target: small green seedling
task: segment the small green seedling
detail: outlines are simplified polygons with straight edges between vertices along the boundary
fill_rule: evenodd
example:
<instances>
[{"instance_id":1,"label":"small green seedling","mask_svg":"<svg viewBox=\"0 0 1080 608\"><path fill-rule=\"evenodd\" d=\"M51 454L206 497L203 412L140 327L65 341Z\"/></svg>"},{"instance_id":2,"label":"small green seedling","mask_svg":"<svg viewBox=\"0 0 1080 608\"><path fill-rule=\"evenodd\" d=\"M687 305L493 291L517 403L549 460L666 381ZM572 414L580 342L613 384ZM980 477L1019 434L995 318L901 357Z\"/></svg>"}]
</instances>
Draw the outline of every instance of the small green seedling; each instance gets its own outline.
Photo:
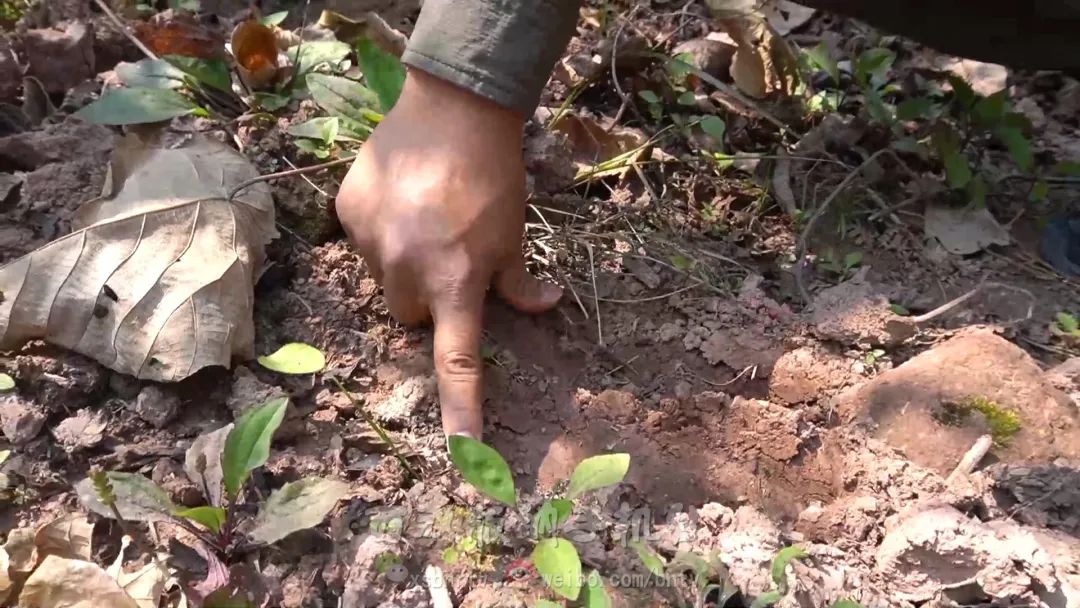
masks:
<instances>
[{"instance_id":1,"label":"small green seedling","mask_svg":"<svg viewBox=\"0 0 1080 608\"><path fill-rule=\"evenodd\" d=\"M283 346L270 355L258 357L257 362L265 368L281 373L302 375L317 373L323 370L326 364L325 357L321 351L314 347L303 343L290 343Z\"/></svg>"},{"instance_id":2,"label":"small green seedling","mask_svg":"<svg viewBox=\"0 0 1080 608\"><path fill-rule=\"evenodd\" d=\"M16 384L13 378L9 375L5 373L0 373L0 392L6 392L11 390L15 388Z\"/></svg>"},{"instance_id":3,"label":"small green seedling","mask_svg":"<svg viewBox=\"0 0 1080 608\"><path fill-rule=\"evenodd\" d=\"M583 460L572 473L565 498L551 498L541 506L534 521L534 528L539 539L530 556L537 571L551 590L560 596L572 601L581 599L585 606L600 608L611 604L600 576L594 571L584 578L580 557L574 545L567 539L554 535L572 513L575 500L585 493L619 483L624 479L630 464L630 455L622 453L596 456ZM450 459L466 481L486 496L512 507L517 505L513 478L508 464L496 450L477 440L463 436L451 436L448 440Z\"/></svg>"},{"instance_id":4,"label":"small green seedling","mask_svg":"<svg viewBox=\"0 0 1080 608\"><path fill-rule=\"evenodd\" d=\"M781 600L788 592L788 586L786 568L793 560L800 559L809 555L801 546L789 546L780 550L772 560L770 571L772 581L774 585L774 589L757 597L751 605L751 608L764 608L773 605Z\"/></svg>"},{"instance_id":5,"label":"small green seedling","mask_svg":"<svg viewBox=\"0 0 1080 608\"><path fill-rule=\"evenodd\" d=\"M182 508L174 504L168 494L145 476L131 473L97 471L76 486L79 499L89 511L124 522L170 520L183 527L220 554L229 555L240 548L273 544L296 531L316 526L346 493L348 485L339 481L311 477L288 483L274 491L260 507L245 534L240 533L240 524L247 520L237 508L243 501L243 489L252 472L267 462L272 436L283 420L288 401L279 397L251 409L234 423L196 438L186 454L185 469L189 477L203 491L207 506Z\"/></svg>"},{"instance_id":6,"label":"small green seedling","mask_svg":"<svg viewBox=\"0 0 1080 608\"><path fill-rule=\"evenodd\" d=\"M826 271L838 277L843 280L851 276L854 272L862 263L864 257L862 251L854 251L847 254L841 259L836 258L834 251L830 250L822 255L820 265Z\"/></svg>"},{"instance_id":7,"label":"small green seedling","mask_svg":"<svg viewBox=\"0 0 1080 608\"><path fill-rule=\"evenodd\" d=\"M1080 338L1080 321L1072 314L1065 312L1059 312L1056 316L1056 329L1062 334L1071 337Z\"/></svg>"},{"instance_id":8,"label":"small green seedling","mask_svg":"<svg viewBox=\"0 0 1080 608\"><path fill-rule=\"evenodd\" d=\"M886 352L882 349L873 349L866 353L862 362L868 367L875 367L878 362L884 357L886 356Z\"/></svg>"}]
</instances>

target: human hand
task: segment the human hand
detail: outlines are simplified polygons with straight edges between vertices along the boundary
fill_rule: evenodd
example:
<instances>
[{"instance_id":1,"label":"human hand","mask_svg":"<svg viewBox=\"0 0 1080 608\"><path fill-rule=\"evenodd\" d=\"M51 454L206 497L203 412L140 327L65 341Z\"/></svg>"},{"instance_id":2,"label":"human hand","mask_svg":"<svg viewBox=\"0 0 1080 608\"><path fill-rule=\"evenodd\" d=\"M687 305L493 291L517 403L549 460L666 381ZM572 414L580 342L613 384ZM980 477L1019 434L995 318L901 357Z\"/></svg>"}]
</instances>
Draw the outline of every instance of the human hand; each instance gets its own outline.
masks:
<instances>
[{"instance_id":1,"label":"human hand","mask_svg":"<svg viewBox=\"0 0 1080 608\"><path fill-rule=\"evenodd\" d=\"M350 239L364 257L383 289L390 314L408 326L433 318L435 325L434 351L444 432L448 435L467 434L479 440L482 430L482 362L479 356L484 296L492 283L503 299L522 311L534 313L552 308L561 296L561 288L538 280L526 272L522 251L526 191L522 151L523 116L417 69L410 70L400 99L359 152L336 197L336 212Z\"/></svg>"}]
</instances>

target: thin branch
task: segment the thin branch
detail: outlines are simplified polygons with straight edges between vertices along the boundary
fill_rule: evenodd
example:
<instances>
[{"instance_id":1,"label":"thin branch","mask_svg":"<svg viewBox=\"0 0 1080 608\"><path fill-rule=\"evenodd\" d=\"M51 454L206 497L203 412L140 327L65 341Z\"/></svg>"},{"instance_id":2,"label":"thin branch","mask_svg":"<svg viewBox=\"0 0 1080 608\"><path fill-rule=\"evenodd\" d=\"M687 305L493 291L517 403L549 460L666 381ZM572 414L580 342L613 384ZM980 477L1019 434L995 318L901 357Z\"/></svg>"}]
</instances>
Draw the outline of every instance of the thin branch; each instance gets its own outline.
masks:
<instances>
[{"instance_id":1,"label":"thin branch","mask_svg":"<svg viewBox=\"0 0 1080 608\"><path fill-rule=\"evenodd\" d=\"M954 481L959 478L967 477L985 456L993 444L993 439L991 435L983 435L977 439L971 448L964 455L955 469L949 475L945 481L946 486L950 485Z\"/></svg>"},{"instance_id":2,"label":"thin branch","mask_svg":"<svg viewBox=\"0 0 1080 608\"><path fill-rule=\"evenodd\" d=\"M257 183L274 180L280 178L313 173L349 163L355 159L355 155L347 157L341 158L314 165L262 175L246 180L235 187L229 192L227 199L230 201L240 192Z\"/></svg>"},{"instance_id":3,"label":"thin branch","mask_svg":"<svg viewBox=\"0 0 1080 608\"><path fill-rule=\"evenodd\" d=\"M591 244L586 244L591 270L591 276L596 317L598 334L598 343L601 347L604 344L603 337L602 323L596 279L596 269L594 259L593 248Z\"/></svg>"},{"instance_id":4,"label":"thin branch","mask_svg":"<svg viewBox=\"0 0 1080 608\"><path fill-rule=\"evenodd\" d=\"M132 33L128 29L124 23L112 10L104 0L94 0L100 9L104 12L107 17L120 31L131 42L145 55L152 60L161 59Z\"/></svg>"}]
</instances>

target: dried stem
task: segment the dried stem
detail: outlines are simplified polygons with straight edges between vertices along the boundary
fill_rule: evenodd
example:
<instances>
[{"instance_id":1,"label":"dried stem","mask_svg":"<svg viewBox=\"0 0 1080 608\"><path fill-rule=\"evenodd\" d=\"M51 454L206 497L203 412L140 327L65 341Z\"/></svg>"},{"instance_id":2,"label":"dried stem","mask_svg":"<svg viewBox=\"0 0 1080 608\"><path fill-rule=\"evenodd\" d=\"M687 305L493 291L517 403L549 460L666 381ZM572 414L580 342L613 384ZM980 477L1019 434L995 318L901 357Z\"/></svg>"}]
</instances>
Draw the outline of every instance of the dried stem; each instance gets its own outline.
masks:
<instances>
[{"instance_id":1,"label":"dried stem","mask_svg":"<svg viewBox=\"0 0 1080 608\"><path fill-rule=\"evenodd\" d=\"M246 180L235 187L229 193L227 199L230 201L240 192L257 183L274 180L280 178L312 173L349 163L355 159L355 155L347 157L341 158L314 165L262 175Z\"/></svg>"},{"instance_id":2,"label":"dried stem","mask_svg":"<svg viewBox=\"0 0 1080 608\"><path fill-rule=\"evenodd\" d=\"M362 403L347 389L339 379L335 377L330 378L336 385L350 400L369 426L374 430L381 440L385 443L392 454L399 462L408 474L415 479L419 479L418 475L398 449L390 436L366 409Z\"/></svg>"},{"instance_id":3,"label":"dried stem","mask_svg":"<svg viewBox=\"0 0 1080 608\"><path fill-rule=\"evenodd\" d=\"M104 12L107 17L120 31L131 42L145 55L152 60L157 60L160 58L140 40L130 32L122 20L114 13L105 0L94 0L100 9Z\"/></svg>"}]
</instances>

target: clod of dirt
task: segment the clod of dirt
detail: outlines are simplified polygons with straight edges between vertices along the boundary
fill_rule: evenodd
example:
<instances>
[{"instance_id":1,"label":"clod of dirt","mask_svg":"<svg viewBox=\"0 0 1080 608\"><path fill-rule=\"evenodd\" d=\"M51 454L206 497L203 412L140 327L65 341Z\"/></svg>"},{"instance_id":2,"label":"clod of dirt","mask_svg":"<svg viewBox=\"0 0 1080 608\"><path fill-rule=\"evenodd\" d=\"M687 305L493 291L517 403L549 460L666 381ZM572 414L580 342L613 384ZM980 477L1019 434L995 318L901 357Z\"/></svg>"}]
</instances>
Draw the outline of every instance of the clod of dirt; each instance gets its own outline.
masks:
<instances>
[{"instance_id":1,"label":"clod of dirt","mask_svg":"<svg viewBox=\"0 0 1080 608\"><path fill-rule=\"evenodd\" d=\"M154 385L146 385L139 393L134 406L135 413L143 420L156 428L161 429L168 425L179 414L180 397L160 386Z\"/></svg>"},{"instance_id":2,"label":"clod of dirt","mask_svg":"<svg viewBox=\"0 0 1080 608\"><path fill-rule=\"evenodd\" d=\"M990 432L998 442L992 453L999 459L1012 462L1048 462L1060 456L1080 458L1080 413L1068 397L1050 384L1037 364L1026 352L988 330L981 329L965 332L910 360L839 399L838 409L847 420L862 419L874 424L874 434L905 453L914 462L947 475L979 436Z\"/></svg>"},{"instance_id":3,"label":"clod of dirt","mask_svg":"<svg viewBox=\"0 0 1080 608\"><path fill-rule=\"evenodd\" d=\"M60 24L53 28L29 30L23 37L24 51L28 61L28 74L39 79L48 93L63 93L84 81L95 77L94 38L92 27L82 22L73 21Z\"/></svg>"},{"instance_id":4,"label":"clod of dirt","mask_svg":"<svg viewBox=\"0 0 1080 608\"><path fill-rule=\"evenodd\" d=\"M94 157L103 163L115 144L115 137L109 129L100 125L89 124L77 118L69 117L64 122L48 126L41 130L27 132L0 138L0 169L7 170L14 169L30 171L50 163L74 161L89 157Z\"/></svg>"},{"instance_id":5,"label":"clod of dirt","mask_svg":"<svg viewBox=\"0 0 1080 608\"><path fill-rule=\"evenodd\" d=\"M527 596L518 589L505 585L493 584L495 585L480 585L472 589L463 599L460 608L525 608L529 606Z\"/></svg>"},{"instance_id":6,"label":"clod of dirt","mask_svg":"<svg viewBox=\"0 0 1080 608\"><path fill-rule=\"evenodd\" d=\"M911 322L891 312L888 299L869 283L861 281L851 280L820 291L813 302L812 322L816 334L821 338L845 344L896 345L915 334Z\"/></svg>"},{"instance_id":7,"label":"clod of dirt","mask_svg":"<svg viewBox=\"0 0 1080 608\"><path fill-rule=\"evenodd\" d=\"M234 372L232 390L226 401L226 405L236 419L250 408L286 394L281 388L264 383L256 377L251 370L240 365Z\"/></svg>"},{"instance_id":8,"label":"clod of dirt","mask_svg":"<svg viewBox=\"0 0 1080 608\"><path fill-rule=\"evenodd\" d=\"M554 112L547 108L539 108L536 113L533 121L529 123L524 144L524 159L528 182L528 190L535 193L544 194L561 192L572 186L577 170L570 158L571 152L565 135L543 127L554 117Z\"/></svg>"},{"instance_id":9,"label":"clod of dirt","mask_svg":"<svg viewBox=\"0 0 1080 608\"><path fill-rule=\"evenodd\" d=\"M39 349L31 347L15 358L21 384L33 399L47 408L52 413L84 407L94 400L105 385L105 370L92 360L74 353L59 353L51 349Z\"/></svg>"},{"instance_id":10,"label":"clod of dirt","mask_svg":"<svg viewBox=\"0 0 1080 608\"><path fill-rule=\"evenodd\" d=\"M1043 465L1018 465L996 463L980 473L990 492L985 502L992 503L1001 512L1025 524L1059 530L1080 537L1080 462L1059 459L1052 463Z\"/></svg>"},{"instance_id":11,"label":"clod of dirt","mask_svg":"<svg viewBox=\"0 0 1080 608\"><path fill-rule=\"evenodd\" d=\"M718 79L728 80L730 67L737 47L733 44L706 38L698 38L684 41L676 46L672 52L673 57L684 54L690 54L690 63L702 71Z\"/></svg>"},{"instance_id":12,"label":"clod of dirt","mask_svg":"<svg viewBox=\"0 0 1080 608\"><path fill-rule=\"evenodd\" d=\"M68 450L85 449L94 447L102 441L107 424L107 419L103 413L84 408L74 415L63 420L52 429L52 433L58 442Z\"/></svg>"},{"instance_id":13,"label":"clod of dirt","mask_svg":"<svg viewBox=\"0 0 1080 608\"><path fill-rule=\"evenodd\" d=\"M1080 576L1075 567L1080 561L1080 545L1057 533L1029 528L1007 521L978 522L949 506L929 504L917 506L894 522L876 552L876 571L895 599L916 602L930 601L943 589L954 589L973 584L991 598L1035 605L1073 606L1080 602Z\"/></svg>"},{"instance_id":14,"label":"clod of dirt","mask_svg":"<svg viewBox=\"0 0 1080 608\"><path fill-rule=\"evenodd\" d=\"M8 440L17 445L23 445L34 439L40 432L47 418L46 413L42 407L26 400L16 394L0 397L0 425L5 436Z\"/></svg>"},{"instance_id":15,"label":"clod of dirt","mask_svg":"<svg viewBox=\"0 0 1080 608\"><path fill-rule=\"evenodd\" d=\"M402 571L402 559L405 549L400 539L387 535L369 534L354 540L355 551L346 577L344 590L341 601L342 608L362 608L373 607L390 599L394 588L399 584L407 581L409 577L408 571Z\"/></svg>"},{"instance_id":16,"label":"clod of dirt","mask_svg":"<svg viewBox=\"0 0 1080 608\"><path fill-rule=\"evenodd\" d=\"M771 399L791 405L813 401L824 397L854 382L859 377L852 369L852 362L819 346L806 346L783 354L776 362L769 379L769 395Z\"/></svg>"},{"instance_id":17,"label":"clod of dirt","mask_svg":"<svg viewBox=\"0 0 1080 608\"><path fill-rule=\"evenodd\" d=\"M384 422L396 425L402 425L411 420L419 409L433 403L436 386L435 377L431 375L417 375L405 379L398 383L388 397L373 407L373 412L378 419Z\"/></svg>"}]
</instances>

